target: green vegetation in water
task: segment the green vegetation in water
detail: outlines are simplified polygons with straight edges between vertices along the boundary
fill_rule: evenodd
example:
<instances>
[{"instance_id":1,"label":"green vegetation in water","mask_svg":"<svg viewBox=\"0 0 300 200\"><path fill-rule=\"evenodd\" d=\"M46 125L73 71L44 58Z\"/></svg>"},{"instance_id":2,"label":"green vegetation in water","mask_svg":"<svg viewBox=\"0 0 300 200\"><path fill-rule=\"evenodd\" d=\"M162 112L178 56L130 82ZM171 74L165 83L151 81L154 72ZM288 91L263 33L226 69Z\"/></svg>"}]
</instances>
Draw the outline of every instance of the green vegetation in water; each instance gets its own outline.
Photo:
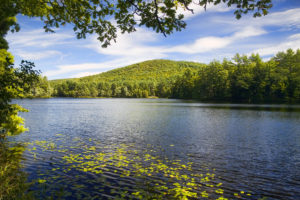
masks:
<instances>
[{"instance_id":1,"label":"green vegetation in water","mask_svg":"<svg viewBox=\"0 0 300 200\"><path fill-rule=\"evenodd\" d=\"M33 194L27 191L31 185L27 181L27 176L22 170L21 160L23 152L25 151L25 146L21 144L15 143L9 143L5 141L0 141L0 200L22 200L33 199Z\"/></svg>"},{"instance_id":2,"label":"green vegetation in water","mask_svg":"<svg viewBox=\"0 0 300 200\"><path fill-rule=\"evenodd\" d=\"M47 94L56 97L113 97L136 98L145 98L153 96L163 98L196 99L210 101L225 101L230 102L234 101L251 103L256 102L283 102L300 103L300 50L294 51L290 49L285 52L280 52L268 61L263 61L259 55L244 56L236 55L232 60L214 61L209 64L203 64L191 62L163 60L151 60L121 68L116 69L96 75L81 78L54 80L49 85L43 80L43 89L36 87L32 91L40 91L40 94ZM27 95L34 97L34 92L32 92Z\"/></svg>"},{"instance_id":3,"label":"green vegetation in water","mask_svg":"<svg viewBox=\"0 0 300 200\"><path fill-rule=\"evenodd\" d=\"M157 155L164 150L159 147L148 145L146 149L138 150L135 144L112 144L104 146L100 142L90 139L87 143L78 138L73 138L72 145L60 143L65 139L62 135L57 135L56 141L36 141L25 144L29 147L28 151L32 156L31 160L45 160L41 152L45 152L48 157L56 156L51 159L51 167L46 170L38 171L39 178L35 180L35 184L33 188L37 199L63 199L72 197L79 199L98 199L102 197L121 199L195 199L202 198L223 200L228 199L224 191L223 184L219 182L215 170L203 165L200 169L194 167L192 162L184 162L180 160L169 159ZM251 196L250 192L236 191L236 194L231 194L232 197L244 199ZM169 146L174 149L174 144Z\"/></svg>"}]
</instances>

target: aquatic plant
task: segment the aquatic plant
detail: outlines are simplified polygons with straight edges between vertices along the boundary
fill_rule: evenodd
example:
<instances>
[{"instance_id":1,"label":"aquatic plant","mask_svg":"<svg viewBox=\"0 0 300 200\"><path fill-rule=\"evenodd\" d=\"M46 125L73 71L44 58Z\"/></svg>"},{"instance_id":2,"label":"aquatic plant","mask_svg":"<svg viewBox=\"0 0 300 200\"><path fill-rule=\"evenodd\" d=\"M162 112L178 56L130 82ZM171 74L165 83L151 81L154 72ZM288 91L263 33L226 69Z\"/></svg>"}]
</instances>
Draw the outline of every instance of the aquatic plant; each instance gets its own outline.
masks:
<instances>
[{"instance_id":1,"label":"aquatic plant","mask_svg":"<svg viewBox=\"0 0 300 200\"><path fill-rule=\"evenodd\" d=\"M216 178L215 169L211 169L207 166L203 166L199 169L194 166L193 162L185 160L171 159L160 154L163 150L161 147L149 145L145 148L137 148L137 144L132 143L128 144L117 144L103 145L99 141L91 139L85 141L78 138L73 138L72 142L64 143L64 135L57 135L56 141L34 141L26 144L32 157L43 160L51 158L51 167L43 171L39 171L39 177L35 182L34 188L42 188L43 192L35 195L44 198L48 194L57 199L59 190L62 199L70 197L96 199L102 197L113 197L119 199L192 199L205 198L223 200L228 199L224 191L223 184ZM238 198L242 198L251 195L250 193L240 192ZM46 154L49 158L43 158ZM47 154L40 153L47 151Z\"/></svg>"}]
</instances>

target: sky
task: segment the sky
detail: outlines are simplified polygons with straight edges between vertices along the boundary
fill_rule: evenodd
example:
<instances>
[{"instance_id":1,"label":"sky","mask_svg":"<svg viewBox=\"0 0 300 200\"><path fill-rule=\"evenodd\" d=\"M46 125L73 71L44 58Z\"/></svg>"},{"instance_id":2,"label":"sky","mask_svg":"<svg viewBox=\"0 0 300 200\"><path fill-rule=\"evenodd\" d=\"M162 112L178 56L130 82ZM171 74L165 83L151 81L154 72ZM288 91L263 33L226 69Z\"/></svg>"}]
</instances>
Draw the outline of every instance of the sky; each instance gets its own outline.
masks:
<instances>
[{"instance_id":1,"label":"sky","mask_svg":"<svg viewBox=\"0 0 300 200\"><path fill-rule=\"evenodd\" d=\"M248 55L255 53L259 53L266 61L280 51L284 51L291 47L293 50L300 49L300 0L273 0L273 7L269 11L270 13L266 16L258 18L253 18L251 13L244 15L240 20L236 20L234 14L234 8L229 8L224 5L213 6L209 6L205 12L203 7L193 5L190 7L194 9L194 14L187 11L181 10L185 17L187 27L180 32L176 32L166 37L151 30L144 27L139 27L136 32L128 34L119 34L116 42L106 48L102 48L100 42L96 40L96 35L91 35L84 39L77 40L71 26L62 27L54 33L46 33L43 29L43 23L37 18L31 18L24 16L18 15L17 19L22 29L17 33L9 33L6 37L10 46L9 51L15 56L15 64L17 65L23 60L33 61L37 69L41 70L43 76L47 76L49 80L65 78L74 78L101 73L115 68L122 67L147 60L158 59L183 60L204 63L208 63L214 60L230 59L237 53Z\"/></svg>"}]
</instances>

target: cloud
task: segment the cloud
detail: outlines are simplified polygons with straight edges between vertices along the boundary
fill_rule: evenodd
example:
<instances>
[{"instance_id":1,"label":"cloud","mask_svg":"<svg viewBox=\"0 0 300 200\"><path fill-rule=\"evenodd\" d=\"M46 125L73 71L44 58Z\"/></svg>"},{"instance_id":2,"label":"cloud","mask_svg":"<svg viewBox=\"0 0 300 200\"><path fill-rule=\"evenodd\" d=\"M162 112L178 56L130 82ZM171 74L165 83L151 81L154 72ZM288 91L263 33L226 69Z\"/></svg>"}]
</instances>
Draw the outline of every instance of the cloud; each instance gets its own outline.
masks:
<instances>
[{"instance_id":1,"label":"cloud","mask_svg":"<svg viewBox=\"0 0 300 200\"><path fill-rule=\"evenodd\" d=\"M230 44L231 43L231 39L228 37L204 37L198 39L191 44L177 45L179 46L172 47L166 50L167 52L174 53L181 53L190 54L201 53L211 51L215 49L223 48Z\"/></svg>"},{"instance_id":2,"label":"cloud","mask_svg":"<svg viewBox=\"0 0 300 200\"><path fill-rule=\"evenodd\" d=\"M53 34L54 33L45 33L43 29L35 29L28 31L21 31L17 33L9 33L6 38L7 39L14 54L17 55L23 59L32 60L36 61L39 60L56 56L63 56L62 51L58 51L57 49L66 45L67 44L72 44L72 39L74 39L74 36L65 32L66 33L59 32L57 29L57 32Z\"/></svg>"},{"instance_id":3,"label":"cloud","mask_svg":"<svg viewBox=\"0 0 300 200\"><path fill-rule=\"evenodd\" d=\"M239 39L261 35L267 32L261 28L256 28L251 26L247 26L230 36L224 37L216 37L212 36L206 37L202 37L197 39L192 43L174 46L152 46L148 43L157 41L157 34L141 28L138 29L137 32L129 34L123 34L117 38L117 42L106 48L102 48L99 43L95 36L86 47L94 49L96 51L101 54L115 56L121 56L123 57L128 56L143 57L146 59L163 58L168 56L168 53L180 53L191 54L207 52L217 49L223 48L234 42Z\"/></svg>"},{"instance_id":4,"label":"cloud","mask_svg":"<svg viewBox=\"0 0 300 200\"><path fill-rule=\"evenodd\" d=\"M81 77L86 75L90 75L106 71L117 67L121 67L143 61L145 60L162 58L166 57L171 53L179 53L192 54L208 52L217 49L223 48L236 41L237 40L249 37L261 35L267 33L262 29L257 29L253 27L246 27L241 30L232 34L231 36L223 37L205 37L199 38L192 43L188 44L173 46L149 46L148 43L152 41L157 41L155 33L141 29L132 34L125 34L118 38L118 42L106 48L102 48L96 38L92 38L89 43L84 47L90 48L101 54L113 56L116 58L112 60L104 62L94 63L86 63L66 65L59 65L56 69L47 71L43 74L49 77L58 77L65 74L72 74L68 77ZM93 71L97 69L97 72Z\"/></svg>"},{"instance_id":5,"label":"cloud","mask_svg":"<svg viewBox=\"0 0 300 200\"><path fill-rule=\"evenodd\" d=\"M104 69L112 67L111 64L113 64L113 62L105 62L103 63L86 63L66 65L60 65L56 67L57 69L46 71L46 72L42 74L49 77L55 76L72 72L76 72L86 70L91 70L98 69L96 70Z\"/></svg>"},{"instance_id":6,"label":"cloud","mask_svg":"<svg viewBox=\"0 0 300 200\"><path fill-rule=\"evenodd\" d=\"M101 73L100 71L96 72L81 72L71 76L73 77L71 78L79 78L87 76L89 76Z\"/></svg>"},{"instance_id":7,"label":"cloud","mask_svg":"<svg viewBox=\"0 0 300 200\"><path fill-rule=\"evenodd\" d=\"M181 53L191 54L209 52L213 50L224 48L229 45L237 41L238 40L250 37L262 35L267 33L266 31L260 28L256 28L251 26L247 26L237 32L236 32L230 36L224 37L206 37L200 38L196 40L191 44L188 44L180 45L167 49L166 52L170 52Z\"/></svg>"},{"instance_id":8,"label":"cloud","mask_svg":"<svg viewBox=\"0 0 300 200\"><path fill-rule=\"evenodd\" d=\"M261 18L253 18L251 15L243 16L241 20L235 20L231 14L229 19L227 14L222 14L222 17L204 18L198 21L193 20L190 25L194 25L191 30L198 30L197 26L208 24L210 25L199 35L193 31L191 35L185 35L178 33L164 41L162 40L162 36L148 29L138 27L136 32L129 34L124 34L118 33L117 42L106 48L102 48L100 43L94 35L79 43L74 39L74 35L69 32L58 32L54 34L44 33L43 29L21 32L13 35L9 34L7 38L12 46L15 47L15 53L24 58L31 59L44 59L64 53L68 53L68 60L60 60L59 65L48 70L44 74L50 78L77 77L103 72L113 68L120 67L150 59L171 58L185 60L189 57L200 58L205 61L239 52L243 53L254 52L258 52L263 56L267 56L286 49L300 47L300 37L298 33L284 39L285 35L291 35L286 30L300 28L300 8L296 8L280 12L275 12ZM186 19L190 19L205 12L203 8L195 4L191 4L191 8L194 9L195 15L183 9L179 11L186 15ZM207 12L225 12L231 9L221 4L217 6L208 6ZM62 49L67 43L73 49ZM276 35L276 39L271 41L272 35ZM82 49L82 47L93 50L93 52ZM77 64L70 64L70 59ZM177 37L183 37L178 42ZM286 33L280 36L280 32ZM267 34L267 37L259 37ZM97 52L98 56L94 54Z\"/></svg>"},{"instance_id":9,"label":"cloud","mask_svg":"<svg viewBox=\"0 0 300 200\"><path fill-rule=\"evenodd\" d=\"M227 6L227 5L223 3L217 4L219 5L214 5L210 3L207 6L205 11L204 7L199 5L200 4L196 2L192 2L188 7L188 8L193 10L193 12L192 12L188 10L183 6L178 7L177 12L177 14L183 14L185 20L195 17L206 12L226 12L232 10L232 8Z\"/></svg>"},{"instance_id":10,"label":"cloud","mask_svg":"<svg viewBox=\"0 0 300 200\"><path fill-rule=\"evenodd\" d=\"M215 5L212 3L208 3L205 11L204 6L200 6L198 1L192 1L190 5L189 5L187 10L185 6L179 4L176 10L177 16L181 14L184 15L184 20L187 20L195 17L199 15L204 13L217 12L226 12L234 9L232 7L228 7L226 4L222 3ZM134 19L138 21L142 20L141 19L140 15L134 14ZM159 13L159 16L163 17L163 13ZM163 2L159 4L162 6L164 6Z\"/></svg>"},{"instance_id":11,"label":"cloud","mask_svg":"<svg viewBox=\"0 0 300 200\"><path fill-rule=\"evenodd\" d=\"M252 51L252 53L257 53L261 56L268 56L273 55L280 51L285 51L290 48L294 50L296 50L300 48L300 34L296 34L292 35L282 42L278 44L273 45L269 45L269 46Z\"/></svg>"},{"instance_id":12,"label":"cloud","mask_svg":"<svg viewBox=\"0 0 300 200\"><path fill-rule=\"evenodd\" d=\"M246 27L235 33L234 34L232 37L234 39L242 39L244 38L257 36L262 35L267 33L267 31L266 31L260 27L250 26L246 26Z\"/></svg>"},{"instance_id":13,"label":"cloud","mask_svg":"<svg viewBox=\"0 0 300 200\"><path fill-rule=\"evenodd\" d=\"M51 70L49 70L43 73L43 75L49 77L49 79L59 78L62 75L71 74L67 77L79 77L83 74L92 74L104 72L114 68L127 66L128 65L148 60L144 58L146 57L123 57L119 59L116 59L104 62L94 63L82 63L78 64L62 65L57 66L57 69Z\"/></svg>"},{"instance_id":14,"label":"cloud","mask_svg":"<svg viewBox=\"0 0 300 200\"><path fill-rule=\"evenodd\" d=\"M287 10L285 11L272 13L262 18L256 18L258 19L253 18L250 22L251 23L262 26L276 26L291 27L295 27L300 28L300 17L299 12L300 14L300 8L296 8L294 9Z\"/></svg>"},{"instance_id":15,"label":"cloud","mask_svg":"<svg viewBox=\"0 0 300 200\"><path fill-rule=\"evenodd\" d=\"M115 56L130 56L141 57L139 56L145 57L146 55L150 55L147 57L154 57L158 58L166 56L161 51L162 46L156 47L148 44L157 41L157 39L158 35L156 33L141 28L137 28L137 31L133 33L128 34L128 33L123 34L119 33L118 34L117 42L112 44L106 48L102 48L100 43L99 42L96 38L96 36L93 37L88 45L84 47L95 49L94 50L101 54Z\"/></svg>"},{"instance_id":16,"label":"cloud","mask_svg":"<svg viewBox=\"0 0 300 200\"><path fill-rule=\"evenodd\" d=\"M215 23L231 25L230 28L239 28L245 26L245 24L248 26L262 27L271 26L281 27L285 29L294 27L295 28L300 28L300 8L294 8L296 9L291 9L284 11L278 12L274 12L262 17L253 18L251 15L247 16L243 16L240 20L232 20L232 17L226 17L222 16L222 18L218 17L213 18L213 23Z\"/></svg>"},{"instance_id":17,"label":"cloud","mask_svg":"<svg viewBox=\"0 0 300 200\"><path fill-rule=\"evenodd\" d=\"M6 38L11 46L26 47L30 47L43 48L47 47L60 45L68 43L68 39L74 38L74 35L63 33L58 33L60 32L54 33L45 33L43 29L36 29L34 30L21 32L17 33L9 34Z\"/></svg>"},{"instance_id":18,"label":"cloud","mask_svg":"<svg viewBox=\"0 0 300 200\"><path fill-rule=\"evenodd\" d=\"M51 57L62 55L62 53L58 51L52 50L44 51L34 52L30 52L22 50L18 49L20 50L16 50L15 54L26 60L38 60Z\"/></svg>"}]
</instances>

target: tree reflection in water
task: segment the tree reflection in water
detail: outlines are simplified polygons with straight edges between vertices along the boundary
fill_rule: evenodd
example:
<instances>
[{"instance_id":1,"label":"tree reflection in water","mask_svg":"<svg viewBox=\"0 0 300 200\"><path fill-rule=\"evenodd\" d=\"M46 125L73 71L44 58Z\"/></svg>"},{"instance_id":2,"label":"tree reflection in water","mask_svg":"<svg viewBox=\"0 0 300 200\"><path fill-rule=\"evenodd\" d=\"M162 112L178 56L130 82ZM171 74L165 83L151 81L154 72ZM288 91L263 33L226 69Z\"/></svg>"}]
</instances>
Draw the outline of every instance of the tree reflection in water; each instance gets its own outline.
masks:
<instances>
[{"instance_id":1,"label":"tree reflection in water","mask_svg":"<svg viewBox=\"0 0 300 200\"><path fill-rule=\"evenodd\" d=\"M21 162L23 153L26 147L20 143L10 142L5 139L1 139L0 142L0 196L0 200L10 200L23 199L21 200L33 199L31 192L28 192L28 189L31 183L27 183L27 177L25 173L21 169L22 167Z\"/></svg>"}]
</instances>

